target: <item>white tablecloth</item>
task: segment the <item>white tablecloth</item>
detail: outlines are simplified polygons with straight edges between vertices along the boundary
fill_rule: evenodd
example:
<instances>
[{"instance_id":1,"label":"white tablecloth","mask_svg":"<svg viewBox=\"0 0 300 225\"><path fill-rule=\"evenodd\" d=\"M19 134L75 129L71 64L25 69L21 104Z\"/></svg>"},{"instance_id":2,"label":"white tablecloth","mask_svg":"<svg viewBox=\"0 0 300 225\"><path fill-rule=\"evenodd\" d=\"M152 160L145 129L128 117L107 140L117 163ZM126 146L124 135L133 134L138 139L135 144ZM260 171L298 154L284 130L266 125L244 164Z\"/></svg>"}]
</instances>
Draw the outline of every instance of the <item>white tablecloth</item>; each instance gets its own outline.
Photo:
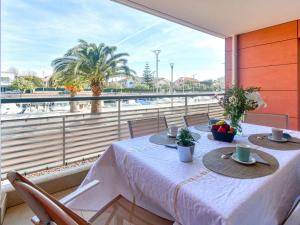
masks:
<instances>
[{"instance_id":1,"label":"white tablecloth","mask_svg":"<svg viewBox=\"0 0 300 225\"><path fill-rule=\"evenodd\" d=\"M247 124L243 124L243 130L246 137L236 136L234 143L227 143L208 140L207 133L198 131L191 128L194 132L200 133L202 137L196 145L193 163L183 163L179 161L177 150L150 143L149 136L122 141L114 143L92 167L83 183L85 184L95 179L100 180L100 185L73 201L69 206L73 208L84 210L97 210L116 195L120 194L146 208L160 215L170 219L174 219L184 225L266 225L277 225L284 219L295 197L300 194L300 150L288 151L271 150L256 146L256 149L262 150L276 157L280 165L279 169L271 175L254 179L239 179L222 176L206 169L201 161L204 154L219 147L233 146L237 143L248 143L247 135L257 133L270 132L271 128ZM300 132L287 131L294 136L300 137Z\"/></svg>"}]
</instances>

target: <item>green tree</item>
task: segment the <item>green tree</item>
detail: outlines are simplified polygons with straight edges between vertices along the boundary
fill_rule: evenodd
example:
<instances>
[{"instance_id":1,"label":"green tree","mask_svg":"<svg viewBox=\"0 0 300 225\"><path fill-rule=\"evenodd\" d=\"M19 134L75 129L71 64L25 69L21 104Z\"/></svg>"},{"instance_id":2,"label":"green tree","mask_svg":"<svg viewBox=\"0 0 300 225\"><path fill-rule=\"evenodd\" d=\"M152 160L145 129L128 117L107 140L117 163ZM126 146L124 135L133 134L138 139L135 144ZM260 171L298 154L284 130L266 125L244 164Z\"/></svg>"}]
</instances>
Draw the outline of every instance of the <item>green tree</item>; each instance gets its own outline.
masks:
<instances>
[{"instance_id":1,"label":"green tree","mask_svg":"<svg viewBox=\"0 0 300 225\"><path fill-rule=\"evenodd\" d=\"M127 53L116 53L118 47L112 46L107 46L103 43L101 43L97 46L96 44L92 43L88 43L83 40L79 40L79 44L73 48L69 50L63 57L55 59L51 62L55 72L62 72L62 74L71 73L79 77L84 80L88 80L93 96L100 96L102 93L105 85L109 78L120 76L131 76L136 73L127 66L127 61L126 57L129 56ZM99 112L100 110L100 102L97 100L93 100L91 110L92 113Z\"/></svg>"},{"instance_id":2,"label":"green tree","mask_svg":"<svg viewBox=\"0 0 300 225\"><path fill-rule=\"evenodd\" d=\"M143 73L143 76L144 82L147 86L148 85L149 88L152 88L153 86L153 74L150 69L150 67L148 63L146 63L145 66Z\"/></svg>"},{"instance_id":3,"label":"green tree","mask_svg":"<svg viewBox=\"0 0 300 225\"><path fill-rule=\"evenodd\" d=\"M185 89L190 90L192 89L194 85L193 81L189 80L186 80L184 81Z\"/></svg>"},{"instance_id":4,"label":"green tree","mask_svg":"<svg viewBox=\"0 0 300 225\"><path fill-rule=\"evenodd\" d=\"M75 97L78 93L79 92L83 90L87 83L81 76L77 76L73 73L68 73L73 71L71 71L67 72L58 72L53 74L50 79L50 85L54 87L63 87L70 92L70 96L73 97ZM77 110L77 105L75 101L70 101L70 112L76 112Z\"/></svg>"},{"instance_id":5,"label":"green tree","mask_svg":"<svg viewBox=\"0 0 300 225\"><path fill-rule=\"evenodd\" d=\"M164 92L168 92L170 89L170 84L164 84L160 86L161 90L166 91Z\"/></svg>"},{"instance_id":6,"label":"green tree","mask_svg":"<svg viewBox=\"0 0 300 225\"><path fill-rule=\"evenodd\" d=\"M35 84L31 81L27 79L25 78L27 77L18 77L12 82L11 87L16 90L20 90L23 94L26 90L28 90L32 91L35 87L36 88Z\"/></svg>"},{"instance_id":7,"label":"green tree","mask_svg":"<svg viewBox=\"0 0 300 225\"><path fill-rule=\"evenodd\" d=\"M214 82L212 79L208 79L210 80L206 80L199 82L204 85L208 88L211 88L213 86Z\"/></svg>"},{"instance_id":8,"label":"green tree","mask_svg":"<svg viewBox=\"0 0 300 225\"><path fill-rule=\"evenodd\" d=\"M121 89L122 87L122 85L120 83L116 82L112 82L108 84L106 88L115 89Z\"/></svg>"},{"instance_id":9,"label":"green tree","mask_svg":"<svg viewBox=\"0 0 300 225\"><path fill-rule=\"evenodd\" d=\"M33 83L35 87L43 87L44 85L44 83L42 79L41 78L34 75L27 75L22 77L26 78L25 79Z\"/></svg>"},{"instance_id":10,"label":"green tree","mask_svg":"<svg viewBox=\"0 0 300 225\"><path fill-rule=\"evenodd\" d=\"M135 89L138 90L149 90L150 87L148 85L144 84L136 84Z\"/></svg>"}]
</instances>

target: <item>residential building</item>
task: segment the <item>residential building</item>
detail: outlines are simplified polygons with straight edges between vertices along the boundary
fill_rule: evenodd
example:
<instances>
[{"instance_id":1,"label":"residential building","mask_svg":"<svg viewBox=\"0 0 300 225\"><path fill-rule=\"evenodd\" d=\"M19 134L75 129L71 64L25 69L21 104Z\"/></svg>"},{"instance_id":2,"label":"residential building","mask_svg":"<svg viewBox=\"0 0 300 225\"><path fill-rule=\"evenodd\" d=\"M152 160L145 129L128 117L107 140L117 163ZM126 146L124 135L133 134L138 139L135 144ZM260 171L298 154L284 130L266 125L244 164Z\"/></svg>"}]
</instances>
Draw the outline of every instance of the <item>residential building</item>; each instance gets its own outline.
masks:
<instances>
[{"instance_id":1,"label":"residential building","mask_svg":"<svg viewBox=\"0 0 300 225\"><path fill-rule=\"evenodd\" d=\"M0 79L1 83L0 82L1 87L1 91L6 91L10 89L11 88L9 88L12 83L15 79L16 78L16 74L12 72L7 72L3 71L3 73L1 70L1 77Z\"/></svg>"},{"instance_id":2,"label":"residential building","mask_svg":"<svg viewBox=\"0 0 300 225\"><path fill-rule=\"evenodd\" d=\"M181 86L187 82L189 82L195 85L199 84L199 80L196 79L192 77L184 76L177 79L177 81L176 79L174 83L176 87L177 86Z\"/></svg>"}]
</instances>

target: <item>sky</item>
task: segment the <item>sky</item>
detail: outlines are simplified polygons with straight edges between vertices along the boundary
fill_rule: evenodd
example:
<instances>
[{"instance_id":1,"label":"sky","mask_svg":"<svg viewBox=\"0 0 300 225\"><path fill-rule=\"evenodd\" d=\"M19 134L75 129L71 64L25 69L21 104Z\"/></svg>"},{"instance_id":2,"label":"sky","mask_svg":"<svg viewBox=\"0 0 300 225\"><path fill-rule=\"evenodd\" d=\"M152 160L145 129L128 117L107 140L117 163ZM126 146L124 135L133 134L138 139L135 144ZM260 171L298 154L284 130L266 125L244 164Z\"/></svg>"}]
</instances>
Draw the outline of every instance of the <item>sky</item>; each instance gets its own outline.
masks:
<instances>
[{"instance_id":1,"label":"sky","mask_svg":"<svg viewBox=\"0 0 300 225\"><path fill-rule=\"evenodd\" d=\"M102 43L117 46L119 52L129 52L128 65L141 76L146 63L149 63L151 70L155 72L155 56L152 50L160 48L159 76L170 79L170 63L174 63L174 75L175 79L183 76L190 77L194 75L197 80L214 79L224 76L224 40L139 11L107 0L1 0L1 71L5 71L10 67L14 67L21 71L36 71L39 76L48 76L52 74L51 61L56 58L61 57L81 39L94 43Z\"/></svg>"}]
</instances>

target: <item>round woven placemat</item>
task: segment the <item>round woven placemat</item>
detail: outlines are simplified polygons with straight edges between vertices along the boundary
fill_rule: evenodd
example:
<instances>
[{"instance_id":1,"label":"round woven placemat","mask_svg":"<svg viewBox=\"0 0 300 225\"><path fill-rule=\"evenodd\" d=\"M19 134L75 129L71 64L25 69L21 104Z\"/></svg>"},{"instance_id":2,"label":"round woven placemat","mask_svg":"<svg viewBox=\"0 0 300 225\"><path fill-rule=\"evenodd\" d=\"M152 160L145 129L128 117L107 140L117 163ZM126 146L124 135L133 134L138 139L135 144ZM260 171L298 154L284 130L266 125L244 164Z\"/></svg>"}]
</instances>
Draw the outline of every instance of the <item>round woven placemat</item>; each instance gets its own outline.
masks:
<instances>
[{"instance_id":1,"label":"round woven placemat","mask_svg":"<svg viewBox=\"0 0 300 225\"><path fill-rule=\"evenodd\" d=\"M230 153L235 151L235 147L226 147L222 148L219 148L208 153L204 155L203 159L203 163L206 168L217 173L230 177L244 179L256 178L261 177L272 174L278 169L279 165L278 161L271 155L261 151L253 149L250 151L257 154L266 161L271 164L271 166L262 164L260 163L256 163L251 165L247 165L241 164L237 162L230 158L226 159L221 158L222 154Z\"/></svg>"},{"instance_id":2,"label":"round woven placemat","mask_svg":"<svg viewBox=\"0 0 300 225\"><path fill-rule=\"evenodd\" d=\"M209 128L207 124L202 124L200 125L196 125L193 127L197 130L205 132L211 132L211 128Z\"/></svg>"},{"instance_id":3,"label":"round woven placemat","mask_svg":"<svg viewBox=\"0 0 300 225\"><path fill-rule=\"evenodd\" d=\"M252 144L270 149L277 150L285 151L286 150L300 150L300 139L292 137L288 140L292 141L294 142L287 142L283 143L281 143L269 140L267 136L271 134L266 133L263 133L259 134L254 134L249 136L248 139ZM297 143L292 143L295 142L299 142Z\"/></svg>"},{"instance_id":4,"label":"round woven placemat","mask_svg":"<svg viewBox=\"0 0 300 225\"><path fill-rule=\"evenodd\" d=\"M176 143L176 138L172 138L168 137L167 132L168 131L164 131L157 134L152 135L149 140L151 142L155 144L161 145L174 144ZM201 136L199 134L192 132L191 133L193 137L194 137L195 141L199 140Z\"/></svg>"}]
</instances>

